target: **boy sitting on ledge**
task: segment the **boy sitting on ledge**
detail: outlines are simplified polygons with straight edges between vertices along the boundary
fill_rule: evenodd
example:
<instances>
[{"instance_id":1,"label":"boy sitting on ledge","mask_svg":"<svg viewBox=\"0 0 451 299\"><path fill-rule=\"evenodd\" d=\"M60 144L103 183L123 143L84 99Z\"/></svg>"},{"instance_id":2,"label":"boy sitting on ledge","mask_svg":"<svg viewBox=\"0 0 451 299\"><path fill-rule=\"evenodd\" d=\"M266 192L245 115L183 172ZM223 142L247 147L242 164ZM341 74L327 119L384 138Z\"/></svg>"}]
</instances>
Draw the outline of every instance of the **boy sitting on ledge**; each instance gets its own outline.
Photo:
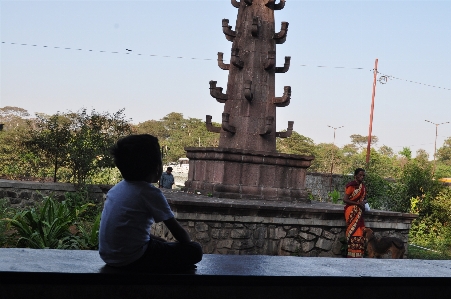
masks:
<instances>
[{"instance_id":1,"label":"boy sitting on ledge","mask_svg":"<svg viewBox=\"0 0 451 299\"><path fill-rule=\"evenodd\" d=\"M147 134L131 135L119 140L111 149L115 164L120 171L124 179L116 185L108 192L101 218L99 234L99 255L107 265L131 270L148 271L171 271L195 269L195 264L202 260L202 246L198 243L192 242L187 232L177 221L160 189L154 187L152 183L156 183L162 175L162 164L160 148L157 137ZM150 234L151 225L163 221L178 242L170 243L163 239Z\"/></svg>"}]
</instances>

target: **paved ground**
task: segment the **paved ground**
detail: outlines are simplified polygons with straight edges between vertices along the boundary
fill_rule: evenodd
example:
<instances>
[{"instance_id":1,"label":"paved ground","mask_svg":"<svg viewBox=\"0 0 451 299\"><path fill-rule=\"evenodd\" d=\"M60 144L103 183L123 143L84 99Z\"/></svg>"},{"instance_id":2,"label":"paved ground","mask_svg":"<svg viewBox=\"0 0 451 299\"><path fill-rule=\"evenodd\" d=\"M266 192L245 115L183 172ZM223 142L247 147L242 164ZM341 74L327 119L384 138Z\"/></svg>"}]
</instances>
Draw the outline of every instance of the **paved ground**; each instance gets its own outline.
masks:
<instances>
[{"instance_id":1,"label":"paved ground","mask_svg":"<svg viewBox=\"0 0 451 299\"><path fill-rule=\"evenodd\" d=\"M418 260L406 259L402 260L380 259L355 259L302 257L242 255L212 255L206 254L193 275L223 275L246 276L328 277L451 277L451 260ZM84 273L88 274L105 272L104 262L100 259L97 251L59 250L9 249L0 249L0 272L36 272L71 273Z\"/></svg>"}]
</instances>

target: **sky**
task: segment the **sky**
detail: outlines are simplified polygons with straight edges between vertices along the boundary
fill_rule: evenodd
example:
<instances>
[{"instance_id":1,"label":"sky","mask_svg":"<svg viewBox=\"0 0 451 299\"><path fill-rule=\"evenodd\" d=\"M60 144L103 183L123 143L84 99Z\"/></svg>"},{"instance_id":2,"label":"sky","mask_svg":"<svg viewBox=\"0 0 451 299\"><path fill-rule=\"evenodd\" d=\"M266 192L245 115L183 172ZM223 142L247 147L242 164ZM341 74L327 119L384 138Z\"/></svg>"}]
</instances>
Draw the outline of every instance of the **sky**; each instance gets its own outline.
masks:
<instances>
[{"instance_id":1,"label":"sky","mask_svg":"<svg viewBox=\"0 0 451 299\"><path fill-rule=\"evenodd\" d=\"M217 66L217 52L224 52L224 63L229 62L232 43L225 39L221 26L223 17L235 28L237 11L228 0L192 1L0 1L0 107L13 106L24 108L32 114L37 112L49 114L84 108L113 113L124 107L126 116L135 124L152 119L159 120L169 113L178 112L187 117L205 119L205 115L212 115L215 122L220 122L224 106L209 95L209 81L214 80L226 91L228 73ZM284 56L292 56L288 73L276 75L276 96L282 96L284 86L292 86L291 105L277 109L277 131L286 129L288 121L294 121L294 130L318 143L334 143L334 127L343 127L336 130L335 145L342 146L349 143L351 134L368 135L375 60L379 60L372 134L380 138L377 146L388 145L396 152L407 146L415 153L421 147L433 156L436 126L424 120L439 124L451 120L451 1L305 1L287 0L284 10L275 11L276 29L282 21L290 22L286 43L277 46L277 66L283 66ZM437 149L451 134L451 123L438 126Z\"/></svg>"}]
</instances>

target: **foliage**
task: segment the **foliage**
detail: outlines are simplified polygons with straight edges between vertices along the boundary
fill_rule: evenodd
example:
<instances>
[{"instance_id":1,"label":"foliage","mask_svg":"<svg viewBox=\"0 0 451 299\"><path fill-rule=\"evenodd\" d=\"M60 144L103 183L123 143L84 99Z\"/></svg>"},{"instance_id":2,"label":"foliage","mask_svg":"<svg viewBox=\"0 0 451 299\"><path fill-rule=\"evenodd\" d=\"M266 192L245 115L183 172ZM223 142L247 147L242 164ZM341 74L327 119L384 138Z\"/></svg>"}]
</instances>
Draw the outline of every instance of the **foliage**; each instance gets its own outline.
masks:
<instances>
[{"instance_id":1,"label":"foliage","mask_svg":"<svg viewBox=\"0 0 451 299\"><path fill-rule=\"evenodd\" d=\"M11 244L13 240L10 227L9 228L9 223L8 219L12 218L16 212L9 206L9 202L5 199L0 199L0 248L7 247Z\"/></svg>"},{"instance_id":2,"label":"foliage","mask_svg":"<svg viewBox=\"0 0 451 299\"><path fill-rule=\"evenodd\" d=\"M354 134L350 136L352 144L356 145L357 147L361 149L366 148L366 147L368 143L368 136L363 136L358 134ZM371 145L373 145L377 143L379 139L378 138L377 136L371 135Z\"/></svg>"},{"instance_id":3,"label":"foliage","mask_svg":"<svg viewBox=\"0 0 451 299\"><path fill-rule=\"evenodd\" d=\"M412 158L412 152L409 147L403 147L403 149L398 153L402 156L409 160Z\"/></svg>"},{"instance_id":4,"label":"foliage","mask_svg":"<svg viewBox=\"0 0 451 299\"><path fill-rule=\"evenodd\" d=\"M447 165L451 166L451 137L448 137L444 142L443 146L438 149L437 152L437 161L439 161L446 165Z\"/></svg>"},{"instance_id":5,"label":"foliage","mask_svg":"<svg viewBox=\"0 0 451 299\"><path fill-rule=\"evenodd\" d=\"M93 250L97 250L99 243L99 232L101 216L101 213L98 213L96 217L92 223L89 222L79 223L77 227L79 231L77 235L77 242L80 249Z\"/></svg>"},{"instance_id":6,"label":"foliage","mask_svg":"<svg viewBox=\"0 0 451 299\"><path fill-rule=\"evenodd\" d=\"M109 148L121 137L132 133L132 127L123 114L123 109L113 114L105 113L99 113L93 109L89 114L85 108L75 112L58 113L52 116L48 116L37 114L35 121L29 121L29 131L30 139L23 143L30 152L39 157L44 157L48 167L53 167L53 177L55 182L57 179L58 170L62 167L71 171L71 181L80 184L84 184L88 178L98 170L107 167L113 167L112 159L109 153Z\"/></svg>"},{"instance_id":7,"label":"foliage","mask_svg":"<svg viewBox=\"0 0 451 299\"><path fill-rule=\"evenodd\" d=\"M70 232L69 228L75 221L80 213L86 209L87 205L71 209L68 205L66 201L60 203L50 197L46 197L42 205L37 208L33 208L18 212L13 218L9 220L10 224L15 228L20 236L18 242L18 246L41 249L45 248L56 249L63 249L76 248L74 237Z\"/></svg>"},{"instance_id":8,"label":"foliage","mask_svg":"<svg viewBox=\"0 0 451 299\"><path fill-rule=\"evenodd\" d=\"M44 160L48 162L48 166L53 165L53 181L57 182L57 174L58 168L66 162L69 149L69 143L71 135L70 128L71 124L65 116L58 113L49 117L42 115L36 115L36 119L32 122L28 121L29 129L30 139L24 142L26 148L35 156L44 158Z\"/></svg>"},{"instance_id":9,"label":"foliage","mask_svg":"<svg viewBox=\"0 0 451 299\"><path fill-rule=\"evenodd\" d=\"M187 147L209 147L218 146L219 142L219 134L214 133L207 131L205 122L200 119L192 118L184 119L183 114L174 112L167 115L158 121L153 120L144 122L137 125L136 129L139 134L147 133L158 137L161 146L164 148L163 163L166 163L176 161L181 157L185 157L186 155L184 148ZM215 126L219 126L219 124L214 124Z\"/></svg>"},{"instance_id":10,"label":"foliage","mask_svg":"<svg viewBox=\"0 0 451 299\"><path fill-rule=\"evenodd\" d=\"M279 152L288 154L307 155L314 155L315 153L314 147L315 147L313 140L300 134L293 130L291 137L287 138L276 138L276 147Z\"/></svg>"},{"instance_id":11,"label":"foliage","mask_svg":"<svg viewBox=\"0 0 451 299\"><path fill-rule=\"evenodd\" d=\"M329 197L332 203L337 204L337 203L341 203L341 201L339 200L341 196L340 192L336 190L333 191L329 193L328 194Z\"/></svg>"}]
</instances>

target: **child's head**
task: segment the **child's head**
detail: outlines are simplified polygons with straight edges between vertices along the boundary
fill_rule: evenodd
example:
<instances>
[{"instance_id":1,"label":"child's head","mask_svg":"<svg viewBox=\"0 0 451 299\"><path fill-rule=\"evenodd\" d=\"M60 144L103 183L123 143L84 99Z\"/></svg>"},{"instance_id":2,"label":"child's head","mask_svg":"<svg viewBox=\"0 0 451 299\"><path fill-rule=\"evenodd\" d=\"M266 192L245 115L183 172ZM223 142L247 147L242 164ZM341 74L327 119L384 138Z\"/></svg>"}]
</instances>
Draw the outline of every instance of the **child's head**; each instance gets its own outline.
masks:
<instances>
[{"instance_id":1,"label":"child's head","mask_svg":"<svg viewBox=\"0 0 451 299\"><path fill-rule=\"evenodd\" d=\"M132 135L119 139L110 151L113 156L115 165L117 166L125 180L136 181L140 181L150 179L155 182L159 179L162 173L162 164L160 148L157 137L147 134L143 134L139 135Z\"/></svg>"}]
</instances>

